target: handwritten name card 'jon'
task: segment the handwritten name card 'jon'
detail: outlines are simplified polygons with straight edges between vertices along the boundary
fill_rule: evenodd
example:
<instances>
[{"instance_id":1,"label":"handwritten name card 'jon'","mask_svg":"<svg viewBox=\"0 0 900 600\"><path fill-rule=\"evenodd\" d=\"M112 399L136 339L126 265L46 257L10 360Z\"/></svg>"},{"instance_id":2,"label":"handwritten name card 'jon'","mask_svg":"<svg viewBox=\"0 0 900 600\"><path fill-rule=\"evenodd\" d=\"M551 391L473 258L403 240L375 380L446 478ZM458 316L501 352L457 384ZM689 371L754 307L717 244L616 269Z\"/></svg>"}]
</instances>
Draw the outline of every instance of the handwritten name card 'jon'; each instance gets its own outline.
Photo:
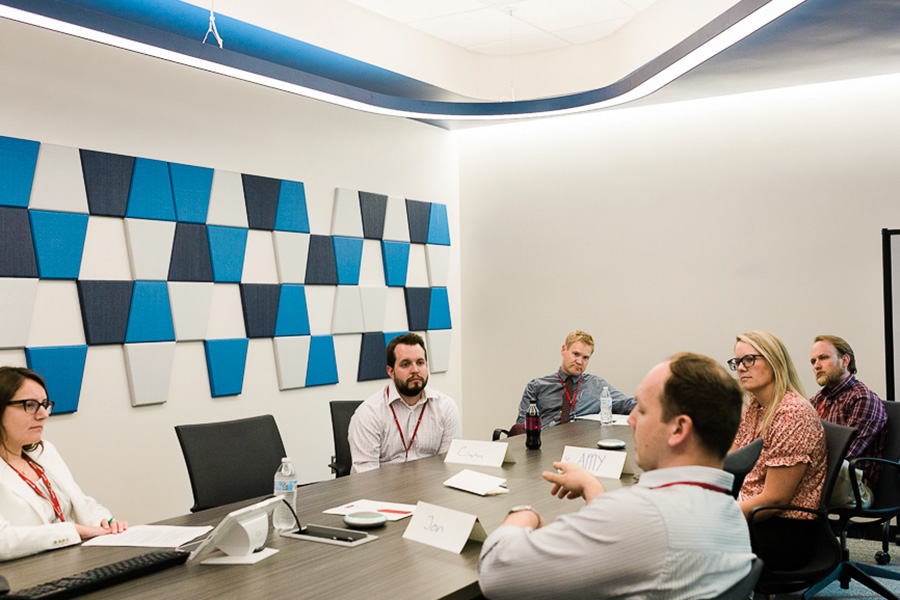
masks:
<instances>
[{"instance_id":1,"label":"handwritten name card 'jon'","mask_svg":"<svg viewBox=\"0 0 900 600\"><path fill-rule=\"evenodd\" d=\"M419 501L417 505L413 516L402 537L444 550L459 554L464 547L467 540L471 539L477 542L483 542L486 538L486 533L476 515L470 514Z\"/></svg>"},{"instance_id":2,"label":"handwritten name card 'jon'","mask_svg":"<svg viewBox=\"0 0 900 600\"><path fill-rule=\"evenodd\" d=\"M623 471L627 456L627 452L595 449L570 446L565 446L561 461L573 463L577 466L583 468L597 477L619 479Z\"/></svg>"},{"instance_id":3,"label":"handwritten name card 'jon'","mask_svg":"<svg viewBox=\"0 0 900 600\"><path fill-rule=\"evenodd\" d=\"M507 442L496 442L454 439L451 443L445 458L445 463L451 463L486 466L500 467L504 462L511 463L516 463L509 449Z\"/></svg>"}]
</instances>

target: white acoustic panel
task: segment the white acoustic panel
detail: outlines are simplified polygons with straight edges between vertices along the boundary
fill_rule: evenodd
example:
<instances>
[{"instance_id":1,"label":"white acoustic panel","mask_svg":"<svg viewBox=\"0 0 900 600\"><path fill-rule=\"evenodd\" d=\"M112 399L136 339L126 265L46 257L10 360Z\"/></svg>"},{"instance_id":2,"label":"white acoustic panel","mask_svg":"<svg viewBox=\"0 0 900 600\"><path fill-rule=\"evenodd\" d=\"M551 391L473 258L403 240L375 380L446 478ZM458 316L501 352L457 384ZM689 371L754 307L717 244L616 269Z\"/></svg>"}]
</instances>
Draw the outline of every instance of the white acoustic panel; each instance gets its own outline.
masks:
<instances>
[{"instance_id":1,"label":"white acoustic panel","mask_svg":"<svg viewBox=\"0 0 900 600\"><path fill-rule=\"evenodd\" d=\"M36 164L29 204L29 208L34 209L87 214L89 212L79 151L78 148L58 146L45 143L41 143Z\"/></svg>"},{"instance_id":2,"label":"white acoustic panel","mask_svg":"<svg viewBox=\"0 0 900 600\"><path fill-rule=\"evenodd\" d=\"M378 332L385 331L385 314L388 288L384 286L378 287L359 287L360 299L361 299L365 331L368 332Z\"/></svg>"},{"instance_id":3,"label":"white acoustic panel","mask_svg":"<svg viewBox=\"0 0 900 600\"><path fill-rule=\"evenodd\" d=\"M29 332L27 347L82 345L86 343L76 281L39 280L32 318L32 325Z\"/></svg>"},{"instance_id":4,"label":"white acoustic panel","mask_svg":"<svg viewBox=\"0 0 900 600\"><path fill-rule=\"evenodd\" d=\"M134 280L166 280L168 276L176 223L171 221L125 218L124 223L132 275Z\"/></svg>"},{"instance_id":5,"label":"white acoustic panel","mask_svg":"<svg viewBox=\"0 0 900 600\"><path fill-rule=\"evenodd\" d=\"M210 195L210 200L207 219L207 224L238 227L248 227L248 223L241 174L217 169L214 173Z\"/></svg>"},{"instance_id":6,"label":"white acoustic panel","mask_svg":"<svg viewBox=\"0 0 900 600\"><path fill-rule=\"evenodd\" d=\"M0 365L23 367L27 367L27 360L25 354L24 348L19 349L0 349Z\"/></svg>"},{"instance_id":7,"label":"white acoustic panel","mask_svg":"<svg viewBox=\"0 0 900 600\"><path fill-rule=\"evenodd\" d=\"M168 282L168 290L176 341L195 341L207 339L208 326L210 321L210 315L212 299L215 284L203 282Z\"/></svg>"},{"instance_id":8,"label":"white acoustic panel","mask_svg":"<svg viewBox=\"0 0 900 600\"><path fill-rule=\"evenodd\" d=\"M451 254L451 246L428 244L425 249L428 277L430 287L448 287L449 277L449 266Z\"/></svg>"},{"instance_id":9,"label":"white acoustic panel","mask_svg":"<svg viewBox=\"0 0 900 600\"><path fill-rule=\"evenodd\" d=\"M426 339L428 354L429 372L434 373L445 372L449 370L451 343L451 336L452 330L428 330Z\"/></svg>"},{"instance_id":10,"label":"white acoustic panel","mask_svg":"<svg viewBox=\"0 0 900 600\"><path fill-rule=\"evenodd\" d=\"M273 337L275 362L279 388L281 390L305 387L310 341L310 336Z\"/></svg>"},{"instance_id":11,"label":"white acoustic panel","mask_svg":"<svg viewBox=\"0 0 900 600\"><path fill-rule=\"evenodd\" d=\"M360 274L359 285L364 286L385 286L384 265L380 240L364 240L360 268Z\"/></svg>"},{"instance_id":12,"label":"white acoustic panel","mask_svg":"<svg viewBox=\"0 0 900 600\"><path fill-rule=\"evenodd\" d=\"M280 283L304 284L308 255L310 234L304 233L274 231L273 236L273 241L276 266Z\"/></svg>"},{"instance_id":13,"label":"white acoustic panel","mask_svg":"<svg viewBox=\"0 0 900 600\"><path fill-rule=\"evenodd\" d=\"M246 283L262 283L275 284L279 283L272 232L261 230L249 230L247 240L241 282Z\"/></svg>"},{"instance_id":14,"label":"white acoustic panel","mask_svg":"<svg viewBox=\"0 0 900 600\"><path fill-rule=\"evenodd\" d=\"M124 344L124 354L132 406L138 406L165 403L167 400L176 346L175 342Z\"/></svg>"},{"instance_id":15,"label":"white acoustic panel","mask_svg":"<svg viewBox=\"0 0 900 600\"><path fill-rule=\"evenodd\" d=\"M406 284L407 287L429 287L429 282L425 254L425 244L410 244L410 248Z\"/></svg>"},{"instance_id":16,"label":"white acoustic panel","mask_svg":"<svg viewBox=\"0 0 900 600\"><path fill-rule=\"evenodd\" d=\"M27 345L39 280L35 278L0 278L0 348L22 348Z\"/></svg>"},{"instance_id":17,"label":"white acoustic panel","mask_svg":"<svg viewBox=\"0 0 900 600\"><path fill-rule=\"evenodd\" d=\"M239 284L224 284L218 283L213 285L213 289L210 310L210 314L206 339L226 339L247 337L243 315Z\"/></svg>"},{"instance_id":18,"label":"white acoustic panel","mask_svg":"<svg viewBox=\"0 0 900 600\"><path fill-rule=\"evenodd\" d=\"M309 321L311 335L326 335L331 334L331 328L335 298L336 286L310 285L305 285L304 289L306 297Z\"/></svg>"},{"instance_id":19,"label":"white acoustic panel","mask_svg":"<svg viewBox=\"0 0 900 600\"><path fill-rule=\"evenodd\" d=\"M409 241L409 230L406 206L406 202L404 198L389 196L387 202L383 239L397 241Z\"/></svg>"},{"instance_id":20,"label":"white acoustic panel","mask_svg":"<svg viewBox=\"0 0 900 600\"><path fill-rule=\"evenodd\" d=\"M387 288L384 329L385 332L391 332L408 331L409 326L407 316L404 292L404 288Z\"/></svg>"},{"instance_id":21,"label":"white acoustic panel","mask_svg":"<svg viewBox=\"0 0 900 600\"><path fill-rule=\"evenodd\" d=\"M359 357L361 346L361 334L351 334L347 335L334 336L333 340L337 367L338 379L341 382L356 382L359 372ZM372 392L367 391L359 397L366 396Z\"/></svg>"},{"instance_id":22,"label":"white acoustic panel","mask_svg":"<svg viewBox=\"0 0 900 600\"><path fill-rule=\"evenodd\" d=\"M335 193L335 199L333 209L331 231L333 235L363 238L362 220L358 192L354 190L340 188L336 188Z\"/></svg>"},{"instance_id":23,"label":"white acoustic panel","mask_svg":"<svg viewBox=\"0 0 900 600\"><path fill-rule=\"evenodd\" d=\"M335 302L332 326L332 334L362 333L365 329L364 325L363 312L358 286L337 286L335 297Z\"/></svg>"},{"instance_id":24,"label":"white acoustic panel","mask_svg":"<svg viewBox=\"0 0 900 600\"><path fill-rule=\"evenodd\" d=\"M79 275L79 279L86 280L132 280L131 268L123 218L89 216L84 249Z\"/></svg>"}]
</instances>

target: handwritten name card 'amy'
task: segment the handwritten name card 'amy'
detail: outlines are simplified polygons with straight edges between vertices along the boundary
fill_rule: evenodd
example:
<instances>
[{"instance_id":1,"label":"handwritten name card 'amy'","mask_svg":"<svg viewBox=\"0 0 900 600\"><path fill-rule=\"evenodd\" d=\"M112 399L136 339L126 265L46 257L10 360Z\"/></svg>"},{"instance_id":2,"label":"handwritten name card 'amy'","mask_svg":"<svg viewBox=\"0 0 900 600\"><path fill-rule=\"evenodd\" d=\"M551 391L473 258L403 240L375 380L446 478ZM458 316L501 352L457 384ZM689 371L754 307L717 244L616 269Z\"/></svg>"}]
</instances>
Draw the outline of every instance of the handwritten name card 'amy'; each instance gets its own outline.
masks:
<instances>
[{"instance_id":1,"label":"handwritten name card 'amy'","mask_svg":"<svg viewBox=\"0 0 900 600\"><path fill-rule=\"evenodd\" d=\"M459 554L464 547L467 540L471 539L477 542L483 542L486 538L486 533L476 515L470 514L419 501L417 505L413 516L402 537L441 549Z\"/></svg>"},{"instance_id":2,"label":"handwritten name card 'amy'","mask_svg":"<svg viewBox=\"0 0 900 600\"><path fill-rule=\"evenodd\" d=\"M445 458L445 463L451 463L486 466L500 467L504 462L511 463L516 463L509 449L507 442L496 442L454 439L451 443Z\"/></svg>"},{"instance_id":3,"label":"handwritten name card 'amy'","mask_svg":"<svg viewBox=\"0 0 900 600\"><path fill-rule=\"evenodd\" d=\"M598 477L616 479L620 478L628 453L621 451L613 451L569 446L565 446L561 461L573 463Z\"/></svg>"}]
</instances>

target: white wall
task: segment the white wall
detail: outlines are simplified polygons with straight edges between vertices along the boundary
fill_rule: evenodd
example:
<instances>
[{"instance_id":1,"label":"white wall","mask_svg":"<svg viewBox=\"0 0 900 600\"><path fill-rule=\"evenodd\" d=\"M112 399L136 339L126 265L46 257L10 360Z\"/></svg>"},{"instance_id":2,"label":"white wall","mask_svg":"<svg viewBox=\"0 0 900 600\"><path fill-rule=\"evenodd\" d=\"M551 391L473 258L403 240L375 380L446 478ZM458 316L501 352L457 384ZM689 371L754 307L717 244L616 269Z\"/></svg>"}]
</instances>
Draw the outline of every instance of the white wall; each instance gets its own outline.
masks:
<instances>
[{"instance_id":1,"label":"white wall","mask_svg":"<svg viewBox=\"0 0 900 600\"><path fill-rule=\"evenodd\" d=\"M435 127L342 109L0 19L0 135L305 182L311 229L315 233L329 233L334 190L337 186L447 204L452 245L450 300L454 339L449 372L432 376L434 386L459 399L461 390L459 268L458 153L451 135ZM116 515L137 524L185 513L192 503L189 483L173 425L274 413L289 453L298 464L304 481L331 478L327 465L333 450L328 400L364 398L380 387L378 382L356 383L356 362L340 358L359 354L360 335L335 336L340 384L285 392L278 391L271 339L251 339L242 395L211 399L202 343L178 343L168 403L156 406L131 408L122 346L93 346L89 348L79 410L75 414L53 416L44 434L60 449L81 486L111 508ZM0 351L0 364L24 363L23 351Z\"/></svg>"},{"instance_id":2,"label":"white wall","mask_svg":"<svg viewBox=\"0 0 900 600\"><path fill-rule=\"evenodd\" d=\"M813 337L821 332L844 336L856 349L861 379L882 395L885 387L880 229L900 227L900 112L900 76L878 78L461 131L456 133L460 147L463 302L467 334L463 346L465 429L467 437L487 436L492 428L512 424L523 387L530 378L555 371L565 333L579 327L592 333L599 344L589 368L631 395L650 366L676 351L693 350L725 360L731 356L735 334L752 329L771 330L788 345L809 395L817 389L807 362Z\"/></svg>"}]
</instances>

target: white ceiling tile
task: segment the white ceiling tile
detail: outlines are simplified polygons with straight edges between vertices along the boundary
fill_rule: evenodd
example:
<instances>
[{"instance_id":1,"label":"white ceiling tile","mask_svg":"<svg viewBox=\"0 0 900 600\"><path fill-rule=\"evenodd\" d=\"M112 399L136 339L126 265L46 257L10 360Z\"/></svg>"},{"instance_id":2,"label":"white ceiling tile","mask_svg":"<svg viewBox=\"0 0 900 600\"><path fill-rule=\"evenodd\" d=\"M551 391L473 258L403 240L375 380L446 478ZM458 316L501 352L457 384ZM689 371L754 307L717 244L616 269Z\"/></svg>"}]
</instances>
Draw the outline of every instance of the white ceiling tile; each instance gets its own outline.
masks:
<instances>
[{"instance_id":1,"label":"white ceiling tile","mask_svg":"<svg viewBox=\"0 0 900 600\"><path fill-rule=\"evenodd\" d=\"M350 3L400 23L406 23L450 15L484 8L484 4L476 0L443 0L439 2L418 0L348 0Z\"/></svg>"},{"instance_id":2,"label":"white ceiling tile","mask_svg":"<svg viewBox=\"0 0 900 600\"><path fill-rule=\"evenodd\" d=\"M592 23L597 23L617 19L633 17L637 11L619 0L607 0L600 2L593 0L525 0L515 6L513 14L514 18L533 25L545 31L553 31L572 28Z\"/></svg>"},{"instance_id":3,"label":"white ceiling tile","mask_svg":"<svg viewBox=\"0 0 900 600\"><path fill-rule=\"evenodd\" d=\"M657 0L620 0L623 2L633 8L639 11L645 10L654 4Z\"/></svg>"},{"instance_id":4,"label":"white ceiling tile","mask_svg":"<svg viewBox=\"0 0 900 600\"><path fill-rule=\"evenodd\" d=\"M556 36L572 44L583 44L593 42L612 34L630 21L630 19L626 18L600 23L596 23L570 29L562 30L554 32Z\"/></svg>"},{"instance_id":5,"label":"white ceiling tile","mask_svg":"<svg viewBox=\"0 0 900 600\"><path fill-rule=\"evenodd\" d=\"M520 38L509 41L501 41L469 47L470 50L484 54L503 56L525 54L560 48L570 45L567 42L554 35L544 33Z\"/></svg>"},{"instance_id":6,"label":"white ceiling tile","mask_svg":"<svg viewBox=\"0 0 900 600\"><path fill-rule=\"evenodd\" d=\"M510 17L499 10L489 8L412 23L411 26L433 36L440 38L457 45L467 47L503 40L513 39L541 33L539 29Z\"/></svg>"}]
</instances>

